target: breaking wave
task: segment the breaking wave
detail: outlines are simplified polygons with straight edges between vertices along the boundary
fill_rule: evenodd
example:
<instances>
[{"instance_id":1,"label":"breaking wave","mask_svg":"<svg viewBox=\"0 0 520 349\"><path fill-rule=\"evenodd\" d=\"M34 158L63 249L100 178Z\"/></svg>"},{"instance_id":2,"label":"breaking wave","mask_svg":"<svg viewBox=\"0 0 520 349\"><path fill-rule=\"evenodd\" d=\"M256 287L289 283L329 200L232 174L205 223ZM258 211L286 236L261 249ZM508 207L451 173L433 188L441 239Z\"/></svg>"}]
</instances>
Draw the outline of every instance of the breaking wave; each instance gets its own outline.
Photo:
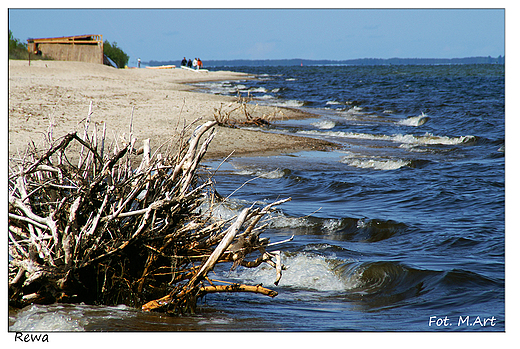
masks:
<instances>
[{"instance_id":1,"label":"breaking wave","mask_svg":"<svg viewBox=\"0 0 520 349\"><path fill-rule=\"evenodd\" d=\"M387 159L375 157L369 158L358 158L344 157L341 162L354 167L367 169L384 170L395 170L410 165L410 160L394 159Z\"/></svg>"},{"instance_id":2,"label":"breaking wave","mask_svg":"<svg viewBox=\"0 0 520 349\"><path fill-rule=\"evenodd\" d=\"M412 126L418 127L423 125L430 119L426 114L422 113L421 115L407 118L399 121L397 122L399 125Z\"/></svg>"},{"instance_id":3,"label":"breaking wave","mask_svg":"<svg viewBox=\"0 0 520 349\"><path fill-rule=\"evenodd\" d=\"M139 312L135 309L124 305L114 306L95 306L78 304L78 305L65 304L37 305L33 304L19 311L13 319L13 323L9 328L10 331L69 331L102 330L94 328L94 322L101 318L105 321L111 321L113 328L117 327L117 322L123 322L130 318L135 317ZM123 325L122 329L126 328Z\"/></svg>"},{"instance_id":4,"label":"breaking wave","mask_svg":"<svg viewBox=\"0 0 520 349\"><path fill-rule=\"evenodd\" d=\"M331 129L335 127L336 125L334 121L330 120L323 120L316 122L310 124L320 129Z\"/></svg>"},{"instance_id":5,"label":"breaking wave","mask_svg":"<svg viewBox=\"0 0 520 349\"><path fill-rule=\"evenodd\" d=\"M381 141L389 141L399 143L422 145L452 145L465 144L475 142L477 138L471 135L458 137L436 136L426 132L424 135L401 134L391 135L384 135L361 133L338 131L299 130L298 134L313 136L324 136L336 138L342 138L359 139Z\"/></svg>"}]
</instances>

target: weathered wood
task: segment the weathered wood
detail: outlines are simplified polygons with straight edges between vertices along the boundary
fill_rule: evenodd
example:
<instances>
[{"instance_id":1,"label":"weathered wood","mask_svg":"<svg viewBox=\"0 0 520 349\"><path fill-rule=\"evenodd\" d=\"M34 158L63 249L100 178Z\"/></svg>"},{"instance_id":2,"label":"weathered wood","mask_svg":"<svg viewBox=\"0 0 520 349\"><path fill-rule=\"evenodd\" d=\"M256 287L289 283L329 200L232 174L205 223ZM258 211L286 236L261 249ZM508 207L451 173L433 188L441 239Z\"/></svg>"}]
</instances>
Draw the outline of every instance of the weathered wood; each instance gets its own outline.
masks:
<instances>
[{"instance_id":1,"label":"weathered wood","mask_svg":"<svg viewBox=\"0 0 520 349\"><path fill-rule=\"evenodd\" d=\"M206 276L208 272L212 269L222 254L229 246L235 237L237 233L246 219L248 215L250 208L245 208L239 215L236 220L233 224L228 230L224 237L201 268L195 277L191 279L188 285L188 288L193 286L199 282L202 278Z\"/></svg>"},{"instance_id":2,"label":"weathered wood","mask_svg":"<svg viewBox=\"0 0 520 349\"><path fill-rule=\"evenodd\" d=\"M257 126L261 127L270 125L270 120L276 116L276 114L283 114L282 110L276 110L269 114L268 115L254 116L257 104L253 105L252 110L250 107L253 100L253 96L244 97L239 94L235 103L231 103L224 107L222 103L220 104L219 108L214 108L213 116L219 126L235 128L241 126Z\"/></svg>"},{"instance_id":3,"label":"weathered wood","mask_svg":"<svg viewBox=\"0 0 520 349\"><path fill-rule=\"evenodd\" d=\"M265 262L277 269L275 284L280 279L282 267L279 254L267 252L268 239L258 238L265 226L257 227L263 216L288 199L278 201L263 207L247 207L232 219L225 220L211 216L214 200L211 177L202 181L198 168L214 135L215 120L204 123L191 132L182 131L172 154L159 153L160 147L153 153L150 140L144 140L140 153L134 151L138 145L131 125L129 137L123 137L123 144L107 141L105 124L99 136L95 126L89 130L91 108L81 137L71 133L58 140L39 156L35 147L23 159L10 159L9 192L8 232L9 250L9 303L20 308L30 303L68 301L113 305L123 303L149 310L173 312L193 310L198 298L207 293L220 292L253 292L274 297L277 293L259 286L241 285L220 285L208 279L208 273L219 263L256 267ZM255 250L262 255L251 263L244 259ZM206 197L211 204L209 210L202 212L198 209Z\"/></svg>"},{"instance_id":4,"label":"weathered wood","mask_svg":"<svg viewBox=\"0 0 520 349\"><path fill-rule=\"evenodd\" d=\"M266 295L270 297L274 297L278 295L278 292L263 287L259 285L254 286L250 285L234 284L229 285L220 285L202 286L199 291L201 295L202 294L220 292L249 292L262 294Z\"/></svg>"}]
</instances>

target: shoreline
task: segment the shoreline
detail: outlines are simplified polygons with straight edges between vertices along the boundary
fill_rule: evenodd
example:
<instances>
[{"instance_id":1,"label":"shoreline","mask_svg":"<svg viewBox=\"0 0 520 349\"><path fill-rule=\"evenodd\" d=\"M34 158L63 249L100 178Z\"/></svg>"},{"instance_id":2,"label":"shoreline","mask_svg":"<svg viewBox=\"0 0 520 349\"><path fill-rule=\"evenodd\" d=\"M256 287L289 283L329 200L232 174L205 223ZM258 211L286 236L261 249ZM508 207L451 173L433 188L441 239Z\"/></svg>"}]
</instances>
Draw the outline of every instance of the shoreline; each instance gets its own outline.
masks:
<instances>
[{"instance_id":1,"label":"shoreline","mask_svg":"<svg viewBox=\"0 0 520 349\"><path fill-rule=\"evenodd\" d=\"M128 135L132 123L133 135L137 138L136 147L141 146L144 139L150 138L152 150L181 132L184 124L188 125L200 118L194 126L213 119L213 112L219 108L224 109L234 104L237 98L192 91L196 88L187 84L208 81L241 80L253 77L249 74L224 71L213 71L197 73L180 69L117 69L99 64L62 61L32 61L30 67L27 61L9 60L9 156L15 156L24 151L31 141L40 149L52 122L53 140L73 131L82 132L91 103L91 131L95 124L101 133L102 123L106 123L108 140L120 139ZM216 126L216 135L208 149L205 160L222 158L229 155L240 156L270 155L308 150L326 150L334 147L334 143L310 138ZM270 115L282 110L286 119L306 118L313 115L294 109L259 105L254 108L254 116Z\"/></svg>"}]
</instances>

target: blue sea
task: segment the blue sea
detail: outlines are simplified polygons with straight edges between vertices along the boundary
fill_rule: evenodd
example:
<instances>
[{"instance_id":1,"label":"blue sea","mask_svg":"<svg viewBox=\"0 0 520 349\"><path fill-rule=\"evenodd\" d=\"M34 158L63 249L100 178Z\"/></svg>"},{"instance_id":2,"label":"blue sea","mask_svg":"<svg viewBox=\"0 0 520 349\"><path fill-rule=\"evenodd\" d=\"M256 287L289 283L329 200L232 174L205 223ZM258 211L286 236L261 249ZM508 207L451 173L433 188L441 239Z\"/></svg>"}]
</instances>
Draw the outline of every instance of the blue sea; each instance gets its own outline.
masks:
<instances>
[{"instance_id":1,"label":"blue sea","mask_svg":"<svg viewBox=\"0 0 520 349\"><path fill-rule=\"evenodd\" d=\"M327 140L337 145L336 149L287 153L279 156L241 157L205 162L207 173L218 170L213 178L218 194L230 198L215 211L223 217L231 217L246 206L267 204L281 198L292 197L266 220L267 230L261 235L273 242L294 238L272 248L279 250L286 269L278 286L274 285L275 271L268 266L253 269L241 268L231 271L228 265L221 265L215 271L214 278L262 285L279 293L273 298L255 294L212 294L202 298L196 315L175 318L146 313L126 307L96 307L81 305L31 306L10 317L10 330L28 330L44 323L59 330L108 331L431 331L505 331L505 70L503 65L402 65L390 66L235 67L225 69L250 73L254 79L200 83L194 86L206 93L251 96L254 103L299 109L315 115L301 120L280 120L267 127L248 128L257 132L272 132Z\"/></svg>"}]
</instances>

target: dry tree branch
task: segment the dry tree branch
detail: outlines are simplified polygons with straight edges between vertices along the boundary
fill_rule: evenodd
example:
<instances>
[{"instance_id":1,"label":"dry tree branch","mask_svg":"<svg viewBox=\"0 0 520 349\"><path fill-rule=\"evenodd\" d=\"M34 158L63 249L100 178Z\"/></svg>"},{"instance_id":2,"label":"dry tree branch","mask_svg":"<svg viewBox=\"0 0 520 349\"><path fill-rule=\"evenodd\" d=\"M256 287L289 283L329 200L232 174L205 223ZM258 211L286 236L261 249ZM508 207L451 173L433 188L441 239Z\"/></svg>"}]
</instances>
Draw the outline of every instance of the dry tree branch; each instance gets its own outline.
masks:
<instances>
[{"instance_id":1,"label":"dry tree branch","mask_svg":"<svg viewBox=\"0 0 520 349\"><path fill-rule=\"evenodd\" d=\"M233 284L231 285L222 285L202 286L200 289L200 295L202 296L207 293L222 292L249 292L262 294L266 295L270 297L274 297L279 294L275 291L265 288L260 285L250 286L251 285Z\"/></svg>"},{"instance_id":2,"label":"dry tree branch","mask_svg":"<svg viewBox=\"0 0 520 349\"><path fill-rule=\"evenodd\" d=\"M211 216L212 208L200 210L202 203L213 198L211 175L204 180L199 173L199 166L214 136L215 121L208 121L195 128L190 137L185 137L191 124L182 129L172 153L159 153L165 142L154 152L149 139L144 141L140 155L133 151L137 144L133 132L133 112L131 117L130 136L123 145L107 139L106 124L100 133L96 127L89 129L92 104L81 137L74 133L67 134L38 156L36 148L19 159L10 159L9 190L9 296L11 305L21 307L31 303L79 302L113 305L121 302L147 310L175 312L193 309L198 298L207 293L218 292L254 292L274 297L276 292L259 286L239 285L219 286L208 280L207 275L219 262L252 267L267 263L277 268L276 284L283 269L278 252L267 252L268 239L258 237L265 227L257 227L263 216L288 199L280 200L262 208L245 208L236 218L225 220ZM255 250L262 255L251 263L244 259Z\"/></svg>"},{"instance_id":3,"label":"dry tree branch","mask_svg":"<svg viewBox=\"0 0 520 349\"><path fill-rule=\"evenodd\" d=\"M283 115L283 112L276 110L267 115L264 114L260 116L254 116L256 108L259 104L255 104L251 110L249 107L253 97L242 97L239 93L235 104L231 103L224 108L222 102L218 108L214 108L213 117L219 126L230 127L234 128L240 126L259 126L261 127L270 125L270 121L275 115L279 113ZM236 111L242 112L240 114Z\"/></svg>"}]
</instances>

